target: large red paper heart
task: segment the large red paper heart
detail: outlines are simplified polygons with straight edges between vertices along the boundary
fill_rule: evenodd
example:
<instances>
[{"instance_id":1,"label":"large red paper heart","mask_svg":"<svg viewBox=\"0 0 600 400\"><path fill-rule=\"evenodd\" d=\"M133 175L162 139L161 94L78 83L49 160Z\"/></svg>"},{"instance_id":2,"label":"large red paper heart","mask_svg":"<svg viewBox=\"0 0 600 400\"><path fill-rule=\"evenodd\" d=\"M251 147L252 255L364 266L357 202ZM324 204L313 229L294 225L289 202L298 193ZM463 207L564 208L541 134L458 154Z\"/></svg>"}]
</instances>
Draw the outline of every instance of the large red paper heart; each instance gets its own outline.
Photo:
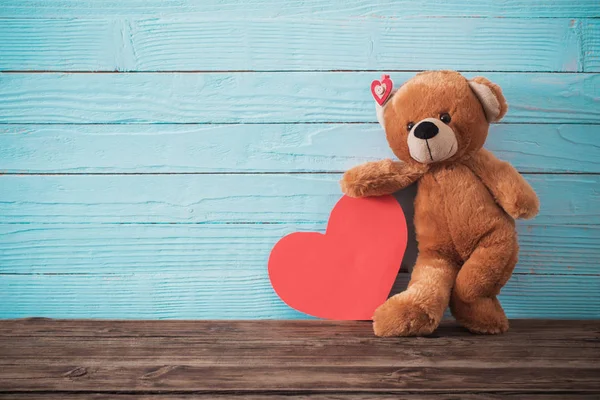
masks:
<instances>
[{"instance_id":1,"label":"large red paper heart","mask_svg":"<svg viewBox=\"0 0 600 400\"><path fill-rule=\"evenodd\" d=\"M393 196L386 196L356 199L344 196L337 203L331 213L325 234L314 232L296 232L283 237L272 249L268 264L269 276L273 287L281 299L294 309L313 316L339 320L366 320L371 318L375 309L385 301L398 274L407 243L407 226L402 208Z\"/></svg>"}]
</instances>

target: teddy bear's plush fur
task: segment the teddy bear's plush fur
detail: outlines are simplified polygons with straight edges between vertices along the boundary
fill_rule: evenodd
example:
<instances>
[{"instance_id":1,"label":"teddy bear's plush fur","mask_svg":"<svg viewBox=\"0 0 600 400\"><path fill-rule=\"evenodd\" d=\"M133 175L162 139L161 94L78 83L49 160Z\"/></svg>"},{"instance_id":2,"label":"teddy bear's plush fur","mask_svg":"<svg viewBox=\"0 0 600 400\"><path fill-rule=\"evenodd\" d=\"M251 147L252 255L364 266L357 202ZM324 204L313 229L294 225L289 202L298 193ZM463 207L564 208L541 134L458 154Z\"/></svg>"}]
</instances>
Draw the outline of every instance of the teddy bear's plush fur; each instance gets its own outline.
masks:
<instances>
[{"instance_id":1,"label":"teddy bear's plush fur","mask_svg":"<svg viewBox=\"0 0 600 400\"><path fill-rule=\"evenodd\" d=\"M472 332L492 334L508 330L508 321L496 296L510 277L517 261L518 247L514 218L533 218L539 210L539 201L531 187L511 165L496 158L488 151L482 148L488 133L489 123L500 120L508 109L500 87L481 77L469 80L454 71L433 71L420 73L402 85L378 113L391 149L401 161L386 160L368 163L352 168L344 174L341 183L343 192L352 197L374 196L390 194L418 181L418 188L415 203L415 224L419 253L408 287L405 291L391 297L375 311L372 322L377 336L404 336L429 334L437 327L448 304L457 321Z\"/></svg>"}]
</instances>

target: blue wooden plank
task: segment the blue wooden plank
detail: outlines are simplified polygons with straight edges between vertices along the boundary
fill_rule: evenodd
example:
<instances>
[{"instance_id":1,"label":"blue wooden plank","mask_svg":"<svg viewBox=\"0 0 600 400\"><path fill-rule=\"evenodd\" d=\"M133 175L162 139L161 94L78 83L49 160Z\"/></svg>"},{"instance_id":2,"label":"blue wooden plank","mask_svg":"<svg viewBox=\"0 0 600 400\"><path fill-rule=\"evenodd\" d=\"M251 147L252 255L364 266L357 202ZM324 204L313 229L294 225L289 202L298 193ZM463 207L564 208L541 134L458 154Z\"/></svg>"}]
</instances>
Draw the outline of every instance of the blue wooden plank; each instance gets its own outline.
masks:
<instances>
[{"instance_id":1,"label":"blue wooden plank","mask_svg":"<svg viewBox=\"0 0 600 400\"><path fill-rule=\"evenodd\" d=\"M223 273L203 273L201 269L197 273L175 274L87 276L83 275L14 275L2 276L0 283L0 302L4 305L0 311L0 318L15 318L27 316L38 316L94 318L151 319L177 318L182 319L260 319L303 318L302 314L291 309L279 300L270 285L266 270L262 272L231 271Z\"/></svg>"},{"instance_id":2,"label":"blue wooden plank","mask_svg":"<svg viewBox=\"0 0 600 400\"><path fill-rule=\"evenodd\" d=\"M272 174L132 175L79 175L71 176L5 175L0 177L0 223L194 223L201 224L224 223L301 223L326 222L330 211L341 195L338 183L341 174ZM537 174L525 176L541 198L541 213L531 224L576 224L591 225L600 223L600 175L553 175Z\"/></svg>"},{"instance_id":3,"label":"blue wooden plank","mask_svg":"<svg viewBox=\"0 0 600 400\"><path fill-rule=\"evenodd\" d=\"M584 58L582 61L582 65L584 65L584 71L589 72L600 71L600 20L596 19L590 19L585 21L581 21L581 28L582 32L581 36L582 40L582 53Z\"/></svg>"},{"instance_id":4,"label":"blue wooden plank","mask_svg":"<svg viewBox=\"0 0 600 400\"><path fill-rule=\"evenodd\" d=\"M600 276L558 276L514 275L511 280L502 291L499 297L509 318L549 318L572 319L584 318L589 319L600 319Z\"/></svg>"},{"instance_id":5,"label":"blue wooden plank","mask_svg":"<svg viewBox=\"0 0 600 400\"><path fill-rule=\"evenodd\" d=\"M0 311L0 318L42 317L65 318L173 319L289 319L305 317L281 303L270 286L265 270L259 273L248 273L241 271L231 271L215 275L202 272L179 274L158 274L148 275L130 274L103 276L75 275L14 275L2 276L0 283L0 302L4 305ZM600 317L600 276L516 275L508 282L500 297L508 316L512 318L555 318L592 319ZM407 274L402 275L401 280L408 280Z\"/></svg>"},{"instance_id":6,"label":"blue wooden plank","mask_svg":"<svg viewBox=\"0 0 600 400\"><path fill-rule=\"evenodd\" d=\"M271 248L282 236L297 231L314 231L323 233L326 226L325 222L291 224L213 224L209 225L159 224L0 224L0 274L72 274L105 276L123 274L193 274L199 272L226 277L235 271L248 273L264 271ZM519 261L515 274L600 275L600 228L596 225L535 225L519 221L518 226L520 249ZM415 260L408 255L402 263L402 272L409 272Z\"/></svg>"},{"instance_id":7,"label":"blue wooden plank","mask_svg":"<svg viewBox=\"0 0 600 400\"><path fill-rule=\"evenodd\" d=\"M87 70L97 70L112 71L123 69L125 65L130 65L131 49L125 45L122 33L124 28L123 21L103 19L50 19L40 20L30 19L18 20L5 19L0 22L0 70L48 70L52 69Z\"/></svg>"},{"instance_id":8,"label":"blue wooden plank","mask_svg":"<svg viewBox=\"0 0 600 400\"><path fill-rule=\"evenodd\" d=\"M394 18L405 16L437 16L504 17L600 17L600 6L596 0L549 0L545 1L519 0L502 1L494 0L482 0L475 2L468 0L377 0L331 0L327 1L317 0L200 0L129 0L125 2L112 0L4 0L0 4L0 17L26 17L60 17L65 18L83 16L97 17L102 16L159 16L176 14L200 16L206 18L220 18L241 19L251 16L263 18L282 17L361 17Z\"/></svg>"},{"instance_id":9,"label":"blue wooden plank","mask_svg":"<svg viewBox=\"0 0 600 400\"><path fill-rule=\"evenodd\" d=\"M282 19L246 18L241 20L188 17L142 19L8 19L0 23L0 70L103 71L195 71L253 70L270 71L292 70L297 71L324 70L406 70L439 69L514 71L580 71L584 68L581 41L585 40L591 52L600 50L600 43L583 37L594 33L579 26L587 21L566 18L546 19L423 18L385 19Z\"/></svg>"},{"instance_id":10,"label":"blue wooden plank","mask_svg":"<svg viewBox=\"0 0 600 400\"><path fill-rule=\"evenodd\" d=\"M321 172L342 171L360 163L389 157L393 157L381 128L376 124L287 124L219 125L0 125L0 171L6 173L135 173L212 172ZM491 127L486 146L503 159L508 160L523 172L575 172L600 173L600 125L500 124Z\"/></svg>"},{"instance_id":11,"label":"blue wooden plank","mask_svg":"<svg viewBox=\"0 0 600 400\"><path fill-rule=\"evenodd\" d=\"M287 73L146 73L122 74L0 73L0 123L232 123L337 122L375 122L374 103L370 94L370 83L379 73L302 72L291 75ZM505 122L578 123L600 123L600 74L506 73L485 73L487 77L501 85L511 106ZM414 73L394 73L392 77L398 84L412 77Z\"/></svg>"}]
</instances>

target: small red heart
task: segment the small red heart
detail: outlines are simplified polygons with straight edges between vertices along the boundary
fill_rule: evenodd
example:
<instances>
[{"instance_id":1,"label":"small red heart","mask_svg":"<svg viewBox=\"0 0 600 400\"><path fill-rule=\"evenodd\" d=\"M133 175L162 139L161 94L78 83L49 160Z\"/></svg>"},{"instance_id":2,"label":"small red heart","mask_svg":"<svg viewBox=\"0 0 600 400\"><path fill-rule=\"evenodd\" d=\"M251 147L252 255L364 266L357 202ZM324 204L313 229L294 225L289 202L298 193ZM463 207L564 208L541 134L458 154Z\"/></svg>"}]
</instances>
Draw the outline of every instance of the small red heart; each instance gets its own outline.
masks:
<instances>
[{"instance_id":1,"label":"small red heart","mask_svg":"<svg viewBox=\"0 0 600 400\"><path fill-rule=\"evenodd\" d=\"M383 75L381 81L377 80L372 81L371 86L371 91L372 95L379 105L383 106L390 96L393 88L393 84L389 76L390 75Z\"/></svg>"},{"instance_id":2,"label":"small red heart","mask_svg":"<svg viewBox=\"0 0 600 400\"><path fill-rule=\"evenodd\" d=\"M339 320L367 320L371 318L375 309L385 301L397 276L407 244L407 228L404 213L400 205L392 195L357 199L343 196L332 210L325 235L315 232L296 232L283 237L272 249L268 264L269 276L273 287L281 299L294 309L313 316Z\"/></svg>"}]
</instances>

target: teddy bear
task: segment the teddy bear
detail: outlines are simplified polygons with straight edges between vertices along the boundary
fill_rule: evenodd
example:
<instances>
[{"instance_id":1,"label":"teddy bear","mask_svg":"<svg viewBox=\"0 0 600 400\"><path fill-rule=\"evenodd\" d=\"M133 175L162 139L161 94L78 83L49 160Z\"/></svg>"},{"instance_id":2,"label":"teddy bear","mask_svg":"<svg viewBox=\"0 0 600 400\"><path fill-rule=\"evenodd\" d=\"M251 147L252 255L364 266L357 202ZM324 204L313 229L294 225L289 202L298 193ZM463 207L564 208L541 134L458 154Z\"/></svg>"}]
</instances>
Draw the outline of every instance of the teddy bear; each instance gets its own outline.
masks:
<instances>
[{"instance_id":1,"label":"teddy bear","mask_svg":"<svg viewBox=\"0 0 600 400\"><path fill-rule=\"evenodd\" d=\"M377 336L414 336L431 334L438 326L448 305L457 322L473 333L495 334L507 331L509 323L497 296L510 277L517 262L518 246L514 218L533 218L539 212L539 200L530 185L509 163L501 161L483 147L490 123L499 121L506 114L508 106L500 87L481 76L469 80L455 71L429 71L419 73L394 90L382 105L377 105L377 117L384 129L389 146L399 161L389 159L362 164L347 171L341 179L342 192L351 197L378 196L391 194L417 182L414 222L419 251L407 289L391 297L374 311L373 328ZM379 90L374 96L383 96Z\"/></svg>"}]
</instances>

